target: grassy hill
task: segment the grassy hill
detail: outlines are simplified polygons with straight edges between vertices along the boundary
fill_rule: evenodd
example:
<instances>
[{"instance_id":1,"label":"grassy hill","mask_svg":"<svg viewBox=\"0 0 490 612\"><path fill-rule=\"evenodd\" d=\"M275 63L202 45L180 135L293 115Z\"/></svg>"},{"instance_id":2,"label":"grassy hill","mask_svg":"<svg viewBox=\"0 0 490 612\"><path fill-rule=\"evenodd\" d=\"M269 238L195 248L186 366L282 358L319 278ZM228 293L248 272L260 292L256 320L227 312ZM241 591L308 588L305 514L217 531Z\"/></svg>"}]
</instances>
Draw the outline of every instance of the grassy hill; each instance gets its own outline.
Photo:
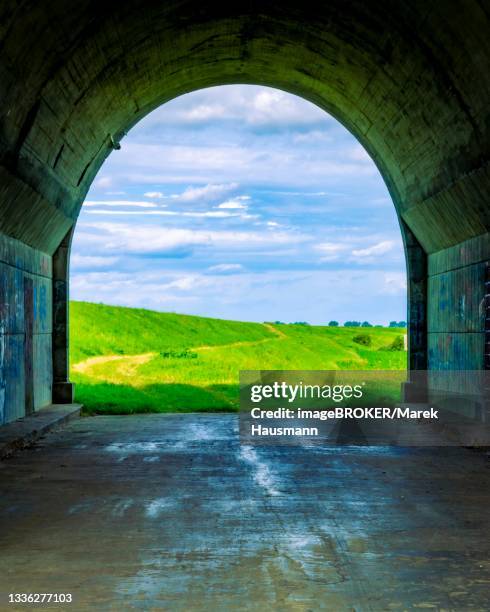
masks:
<instances>
[{"instance_id":1,"label":"grassy hill","mask_svg":"<svg viewBox=\"0 0 490 612\"><path fill-rule=\"evenodd\" d=\"M76 384L76 399L85 405L87 412L124 413L147 412L224 411L236 410L238 406L238 374L240 370L277 369L281 370L332 369L387 369L402 370L406 368L406 351L393 350L393 344L406 330L386 328L338 328L318 326L249 323L175 314L73 301L70 306L71 328L71 378ZM367 346L354 341L361 334L369 336L371 344Z\"/></svg>"}]
</instances>

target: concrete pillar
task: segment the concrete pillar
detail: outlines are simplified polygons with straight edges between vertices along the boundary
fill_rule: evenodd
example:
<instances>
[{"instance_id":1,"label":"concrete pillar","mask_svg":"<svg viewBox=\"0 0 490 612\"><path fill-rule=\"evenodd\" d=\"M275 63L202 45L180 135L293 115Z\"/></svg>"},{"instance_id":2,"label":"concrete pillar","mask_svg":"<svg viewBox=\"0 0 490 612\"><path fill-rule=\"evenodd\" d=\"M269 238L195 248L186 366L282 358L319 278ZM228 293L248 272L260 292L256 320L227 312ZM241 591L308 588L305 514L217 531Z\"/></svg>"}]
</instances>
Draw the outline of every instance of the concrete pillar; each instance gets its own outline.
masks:
<instances>
[{"instance_id":1,"label":"concrete pillar","mask_svg":"<svg viewBox=\"0 0 490 612\"><path fill-rule=\"evenodd\" d=\"M403 397L405 402L425 402L427 398L427 391L423 371L427 371L428 363L428 344L427 340L428 260L426 253L409 227L402 221L402 232L405 247L407 267L407 283L408 311L407 315L408 331L408 380L403 386Z\"/></svg>"},{"instance_id":2,"label":"concrete pillar","mask_svg":"<svg viewBox=\"0 0 490 612\"><path fill-rule=\"evenodd\" d=\"M485 272L485 297L484 310L485 322L484 326L485 338L484 365L484 370L490 370L490 262L487 262Z\"/></svg>"},{"instance_id":3,"label":"concrete pillar","mask_svg":"<svg viewBox=\"0 0 490 612\"><path fill-rule=\"evenodd\" d=\"M53 333L52 346L53 368L53 378L52 401L56 404L72 403L74 399L74 384L69 381L69 259L74 225L65 236L53 256Z\"/></svg>"}]
</instances>

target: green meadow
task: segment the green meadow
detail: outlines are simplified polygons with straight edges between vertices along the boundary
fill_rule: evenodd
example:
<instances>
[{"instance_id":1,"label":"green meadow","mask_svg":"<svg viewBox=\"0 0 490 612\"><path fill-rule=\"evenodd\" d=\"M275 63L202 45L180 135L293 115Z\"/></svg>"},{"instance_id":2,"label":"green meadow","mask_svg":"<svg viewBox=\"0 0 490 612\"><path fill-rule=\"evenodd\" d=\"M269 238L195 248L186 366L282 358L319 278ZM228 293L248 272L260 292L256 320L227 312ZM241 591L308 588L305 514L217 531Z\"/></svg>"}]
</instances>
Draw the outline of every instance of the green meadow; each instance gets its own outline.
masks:
<instances>
[{"instance_id":1,"label":"green meadow","mask_svg":"<svg viewBox=\"0 0 490 612\"><path fill-rule=\"evenodd\" d=\"M149 412L234 411L238 409L238 378L240 370L406 370L406 354L402 341L406 330L393 328L360 328L241 322L82 302L70 302L71 378L76 384L76 401L84 404L86 412L119 414Z\"/></svg>"}]
</instances>

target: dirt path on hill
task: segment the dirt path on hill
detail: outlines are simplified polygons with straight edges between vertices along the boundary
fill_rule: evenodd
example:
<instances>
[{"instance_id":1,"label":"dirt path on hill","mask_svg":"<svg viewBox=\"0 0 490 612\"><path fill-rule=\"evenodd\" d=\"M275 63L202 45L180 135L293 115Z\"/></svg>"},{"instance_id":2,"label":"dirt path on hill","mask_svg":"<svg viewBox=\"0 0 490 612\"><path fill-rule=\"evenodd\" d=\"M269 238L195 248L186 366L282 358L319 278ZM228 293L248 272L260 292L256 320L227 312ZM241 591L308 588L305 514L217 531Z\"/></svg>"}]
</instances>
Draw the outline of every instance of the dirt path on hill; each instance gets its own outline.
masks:
<instances>
[{"instance_id":1,"label":"dirt path on hill","mask_svg":"<svg viewBox=\"0 0 490 612\"><path fill-rule=\"evenodd\" d=\"M239 341L232 343L220 345L205 345L196 347L192 347L191 350L195 351L204 350L214 350L226 348L235 348L247 346L253 346L262 344L270 342L276 340L283 340L287 338L286 334L280 331L275 328L270 324L265 323L261 324L272 333L276 337L265 338L260 340L252 341Z\"/></svg>"},{"instance_id":2,"label":"dirt path on hill","mask_svg":"<svg viewBox=\"0 0 490 612\"><path fill-rule=\"evenodd\" d=\"M156 352L148 352L148 353L132 355L106 355L91 357L72 366L72 371L83 374L93 374L92 370L94 367L112 362L117 365L120 373L130 376L135 373L136 369L141 365L145 364L158 354ZM254 346L278 340L283 340L287 339L287 335L270 324L265 323L262 325L274 335L272 337L254 341L239 341L227 344L219 345L205 345L191 348L192 351L204 351L221 349L226 348L237 348L247 346Z\"/></svg>"},{"instance_id":3,"label":"dirt path on hill","mask_svg":"<svg viewBox=\"0 0 490 612\"><path fill-rule=\"evenodd\" d=\"M263 326L265 327L279 338L283 339L287 339L287 335L281 330L268 323L264 323Z\"/></svg>"},{"instance_id":4,"label":"dirt path on hill","mask_svg":"<svg viewBox=\"0 0 490 612\"><path fill-rule=\"evenodd\" d=\"M90 370L94 367L111 362L120 363L124 363L125 369L124 374L130 375L133 374L137 367L146 363L152 359L157 354L154 352L148 352L148 353L133 355L109 355L92 357L82 362L73 365L72 368L74 372L85 374L91 373Z\"/></svg>"}]
</instances>

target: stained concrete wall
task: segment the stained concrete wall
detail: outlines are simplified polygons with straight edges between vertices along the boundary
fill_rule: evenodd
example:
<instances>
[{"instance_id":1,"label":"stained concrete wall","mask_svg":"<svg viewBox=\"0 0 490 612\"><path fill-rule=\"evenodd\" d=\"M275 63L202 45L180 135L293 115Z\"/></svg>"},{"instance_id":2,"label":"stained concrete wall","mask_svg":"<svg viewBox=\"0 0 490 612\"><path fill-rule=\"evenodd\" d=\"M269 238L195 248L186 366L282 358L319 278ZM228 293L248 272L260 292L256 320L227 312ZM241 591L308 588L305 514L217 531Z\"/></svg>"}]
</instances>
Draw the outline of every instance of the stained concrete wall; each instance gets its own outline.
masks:
<instances>
[{"instance_id":1,"label":"stained concrete wall","mask_svg":"<svg viewBox=\"0 0 490 612\"><path fill-rule=\"evenodd\" d=\"M25 245L18 241L0 234L0 424L25 416L26 402L26 394L31 386L33 392L32 407L35 411L51 402L52 370L52 317L51 313L52 293L52 274L51 257ZM26 288L32 288L32 312L26 312ZM26 375L30 373L30 364L32 364L32 380L26 380ZM33 352L30 360L28 351ZM32 327L32 335L28 335Z\"/></svg>"},{"instance_id":2,"label":"stained concrete wall","mask_svg":"<svg viewBox=\"0 0 490 612\"><path fill-rule=\"evenodd\" d=\"M486 326L485 283L487 267L490 261L490 235L486 234L463 242L453 247L429 255L428 306L428 366L433 369L484 369Z\"/></svg>"}]
</instances>

